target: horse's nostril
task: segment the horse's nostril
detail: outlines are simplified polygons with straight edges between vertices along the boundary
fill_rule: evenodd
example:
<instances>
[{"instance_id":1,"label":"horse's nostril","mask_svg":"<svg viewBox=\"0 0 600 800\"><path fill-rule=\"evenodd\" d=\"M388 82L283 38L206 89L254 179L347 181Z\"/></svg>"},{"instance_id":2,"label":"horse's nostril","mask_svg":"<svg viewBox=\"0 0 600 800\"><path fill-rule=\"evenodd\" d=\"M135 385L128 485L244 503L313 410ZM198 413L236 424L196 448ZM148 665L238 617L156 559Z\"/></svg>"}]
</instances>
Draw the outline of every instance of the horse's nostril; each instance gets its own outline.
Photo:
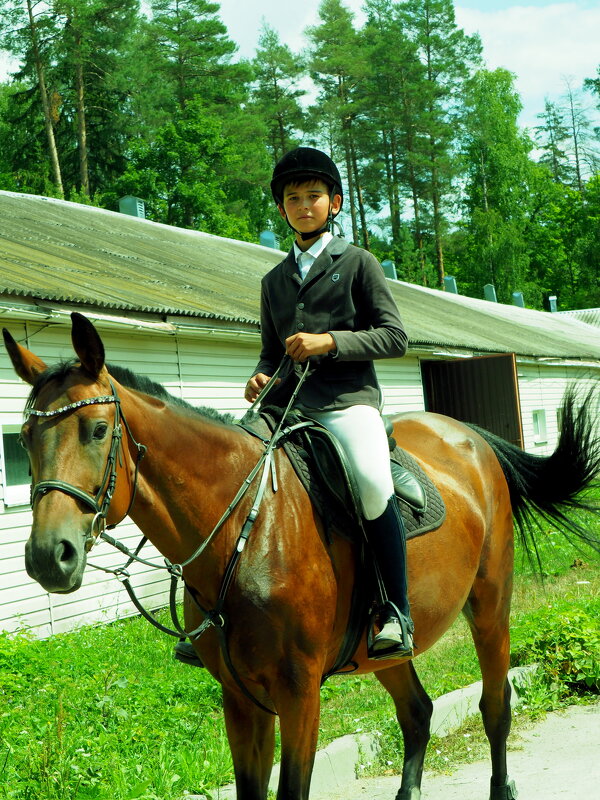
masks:
<instances>
[{"instance_id":1,"label":"horse's nostril","mask_svg":"<svg viewBox=\"0 0 600 800\"><path fill-rule=\"evenodd\" d=\"M65 571L72 570L77 565L78 559L77 552L73 544L66 540L62 540L57 544L55 552L56 558L56 562L61 569Z\"/></svg>"}]
</instances>

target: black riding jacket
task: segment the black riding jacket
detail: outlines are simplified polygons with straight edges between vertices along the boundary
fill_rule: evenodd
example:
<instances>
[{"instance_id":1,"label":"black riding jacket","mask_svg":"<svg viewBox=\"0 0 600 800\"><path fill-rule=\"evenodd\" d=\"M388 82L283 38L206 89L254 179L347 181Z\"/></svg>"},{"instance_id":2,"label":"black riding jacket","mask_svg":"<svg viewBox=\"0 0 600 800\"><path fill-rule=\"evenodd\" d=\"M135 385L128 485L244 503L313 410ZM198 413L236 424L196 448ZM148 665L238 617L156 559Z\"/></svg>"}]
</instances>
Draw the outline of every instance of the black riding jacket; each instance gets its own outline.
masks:
<instances>
[{"instance_id":1,"label":"black riding jacket","mask_svg":"<svg viewBox=\"0 0 600 800\"><path fill-rule=\"evenodd\" d=\"M361 404L379 407L381 395L373 363L373 359L401 357L406 353L407 337L396 305L379 262L372 254L348 243L340 237L334 237L316 259L304 281L300 278L293 250L263 278L261 285L261 330L262 348L259 362L254 373L273 374L284 355L286 338L298 332L319 333L329 332L335 339L336 349L333 353L310 358L314 369L308 376L299 393L297 405L308 409L331 410ZM282 382L271 390L268 401L278 405L286 405L303 366L290 363L281 375Z\"/></svg>"}]
</instances>

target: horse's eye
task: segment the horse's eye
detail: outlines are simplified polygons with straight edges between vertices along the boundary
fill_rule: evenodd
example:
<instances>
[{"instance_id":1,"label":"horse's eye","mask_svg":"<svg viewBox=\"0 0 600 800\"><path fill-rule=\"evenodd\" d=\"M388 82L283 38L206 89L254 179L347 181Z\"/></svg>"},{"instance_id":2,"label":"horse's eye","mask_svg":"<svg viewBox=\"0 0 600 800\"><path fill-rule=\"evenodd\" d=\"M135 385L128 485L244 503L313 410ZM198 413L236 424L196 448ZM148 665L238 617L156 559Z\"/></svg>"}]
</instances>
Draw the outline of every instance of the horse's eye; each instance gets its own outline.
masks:
<instances>
[{"instance_id":1,"label":"horse's eye","mask_svg":"<svg viewBox=\"0 0 600 800\"><path fill-rule=\"evenodd\" d=\"M93 432L93 439L97 440L101 440L105 438L108 428L107 423L103 422L97 424Z\"/></svg>"}]
</instances>

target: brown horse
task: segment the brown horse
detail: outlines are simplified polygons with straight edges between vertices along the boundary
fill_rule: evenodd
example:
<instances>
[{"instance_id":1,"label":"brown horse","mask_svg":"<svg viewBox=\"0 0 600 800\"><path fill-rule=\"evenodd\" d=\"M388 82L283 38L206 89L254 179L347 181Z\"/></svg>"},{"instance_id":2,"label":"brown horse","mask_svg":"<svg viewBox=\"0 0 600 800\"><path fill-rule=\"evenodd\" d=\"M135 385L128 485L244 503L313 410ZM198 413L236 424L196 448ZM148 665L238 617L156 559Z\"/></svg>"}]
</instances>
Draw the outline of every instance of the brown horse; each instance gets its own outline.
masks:
<instances>
[{"instance_id":1,"label":"brown horse","mask_svg":"<svg viewBox=\"0 0 600 800\"><path fill-rule=\"evenodd\" d=\"M263 442L236 426L175 400L160 387L123 369L105 367L103 343L92 325L81 315L73 314L72 341L79 360L49 367L5 333L6 345L17 374L33 386L21 435L30 457L33 486L33 527L26 548L26 571L50 592L68 593L81 586L87 552L104 519L115 524L128 514L172 564L184 564L216 529L208 544L183 570L186 585L202 609L214 609L224 573L252 504L253 493L245 495L219 529L218 522L265 449ZM279 491L268 480L263 503L224 600L228 662L214 625L193 642L199 656L222 686L225 717L239 800L265 800L274 753L274 717L251 701L231 675L230 663L250 694L280 717L281 767L278 800L307 799L317 739L321 679L335 661L347 624L357 547L339 536L330 545L312 506L281 449L274 453ZM395 437L414 455L440 488L448 511L445 523L435 532L409 541L409 586L419 654L431 647L463 611L471 628L483 676L481 708L492 759L491 800L511 800L515 795L506 767L506 742L510 727L509 620L513 565L513 515L523 522L532 506L556 519L564 508L581 505L575 495L589 484L600 463L600 443L593 433L589 400L576 414L572 399L566 404L560 442L552 457L536 457L449 418L429 413L405 413L395 420ZM368 661L365 637L354 656L361 672L374 671L394 701L405 744L404 766L398 800L418 800L433 704L418 680L412 661ZM187 629L203 622L196 603L185 604ZM148 448L141 462L139 440Z\"/></svg>"}]
</instances>

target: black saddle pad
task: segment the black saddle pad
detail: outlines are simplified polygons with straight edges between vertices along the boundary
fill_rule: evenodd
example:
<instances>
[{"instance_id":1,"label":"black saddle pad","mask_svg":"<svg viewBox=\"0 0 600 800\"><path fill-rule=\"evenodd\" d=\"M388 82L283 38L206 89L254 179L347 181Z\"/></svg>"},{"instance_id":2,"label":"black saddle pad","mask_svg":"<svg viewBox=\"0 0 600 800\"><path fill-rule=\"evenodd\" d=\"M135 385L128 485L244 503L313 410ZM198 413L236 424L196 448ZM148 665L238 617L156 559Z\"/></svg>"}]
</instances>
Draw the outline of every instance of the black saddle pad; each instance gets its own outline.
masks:
<instances>
[{"instance_id":1,"label":"black saddle pad","mask_svg":"<svg viewBox=\"0 0 600 800\"><path fill-rule=\"evenodd\" d=\"M353 473L341 445L329 431L312 421L310 426L294 430L295 426L307 420L295 411L287 418L283 431L290 431L282 440L282 445L299 478L309 495L326 527L347 538L355 539L359 530L360 502ZM427 501L424 512L420 514L399 497L401 511L405 524L407 538L412 538L437 528L444 522L446 511L441 494L411 454L396 445L390 456L392 460L415 475L421 483L426 493ZM259 416L255 414L242 420L243 427L262 437L275 429L279 418L276 411L267 409Z\"/></svg>"}]
</instances>

